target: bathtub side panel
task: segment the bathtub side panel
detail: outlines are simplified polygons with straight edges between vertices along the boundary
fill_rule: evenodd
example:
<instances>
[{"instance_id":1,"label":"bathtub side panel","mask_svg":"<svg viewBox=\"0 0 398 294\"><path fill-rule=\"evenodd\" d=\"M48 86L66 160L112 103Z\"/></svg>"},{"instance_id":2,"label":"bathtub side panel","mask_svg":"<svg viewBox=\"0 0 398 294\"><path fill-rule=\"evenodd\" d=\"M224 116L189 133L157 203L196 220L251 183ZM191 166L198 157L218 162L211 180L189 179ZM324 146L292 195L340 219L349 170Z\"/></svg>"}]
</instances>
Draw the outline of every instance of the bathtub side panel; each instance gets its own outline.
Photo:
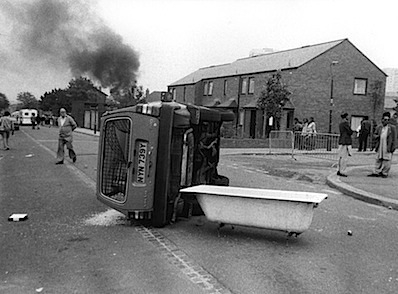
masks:
<instances>
[{"instance_id":1,"label":"bathtub side panel","mask_svg":"<svg viewBox=\"0 0 398 294\"><path fill-rule=\"evenodd\" d=\"M198 194L197 198L206 216L210 221L247 226L300 233L308 229L312 221L313 215L313 204L300 202L284 201L265 199L232 197L220 195Z\"/></svg>"}]
</instances>

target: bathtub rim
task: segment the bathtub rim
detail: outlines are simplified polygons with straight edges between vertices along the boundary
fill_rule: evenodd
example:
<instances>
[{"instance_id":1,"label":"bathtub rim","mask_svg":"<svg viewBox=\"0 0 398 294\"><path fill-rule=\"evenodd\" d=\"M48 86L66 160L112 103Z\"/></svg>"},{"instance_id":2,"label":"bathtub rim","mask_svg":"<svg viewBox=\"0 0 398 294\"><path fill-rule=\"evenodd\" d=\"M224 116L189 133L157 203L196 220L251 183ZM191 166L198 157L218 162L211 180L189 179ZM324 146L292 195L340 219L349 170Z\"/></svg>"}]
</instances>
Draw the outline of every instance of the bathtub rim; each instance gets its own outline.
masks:
<instances>
[{"instance_id":1,"label":"bathtub rim","mask_svg":"<svg viewBox=\"0 0 398 294\"><path fill-rule=\"evenodd\" d=\"M180 193L194 194L211 195L213 196L216 195L232 197L249 198L253 199L285 201L296 202L313 203L318 204L324 200L329 196L325 193L308 192L298 191L280 190L257 188L238 187L230 186L202 185L197 185L186 188L180 189ZM269 193L269 195L259 195L260 192L264 193ZM244 193L237 193L239 192L246 192Z\"/></svg>"}]
</instances>

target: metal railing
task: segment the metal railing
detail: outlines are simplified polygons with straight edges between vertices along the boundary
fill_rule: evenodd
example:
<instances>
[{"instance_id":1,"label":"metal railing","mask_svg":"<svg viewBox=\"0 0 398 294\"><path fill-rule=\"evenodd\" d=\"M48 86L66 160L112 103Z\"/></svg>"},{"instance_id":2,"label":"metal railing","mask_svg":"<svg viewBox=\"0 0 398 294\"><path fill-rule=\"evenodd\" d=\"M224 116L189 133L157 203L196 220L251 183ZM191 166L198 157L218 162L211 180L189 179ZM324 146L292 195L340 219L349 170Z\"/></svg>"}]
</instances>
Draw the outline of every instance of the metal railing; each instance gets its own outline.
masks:
<instances>
[{"instance_id":1,"label":"metal railing","mask_svg":"<svg viewBox=\"0 0 398 294\"><path fill-rule=\"evenodd\" d=\"M321 133L303 134L300 132L293 133L292 131L271 131L269 135L269 153L280 153L282 152L291 154L293 158L298 155L309 156L329 160L337 161L338 157L338 145L339 135L335 134Z\"/></svg>"}]
</instances>

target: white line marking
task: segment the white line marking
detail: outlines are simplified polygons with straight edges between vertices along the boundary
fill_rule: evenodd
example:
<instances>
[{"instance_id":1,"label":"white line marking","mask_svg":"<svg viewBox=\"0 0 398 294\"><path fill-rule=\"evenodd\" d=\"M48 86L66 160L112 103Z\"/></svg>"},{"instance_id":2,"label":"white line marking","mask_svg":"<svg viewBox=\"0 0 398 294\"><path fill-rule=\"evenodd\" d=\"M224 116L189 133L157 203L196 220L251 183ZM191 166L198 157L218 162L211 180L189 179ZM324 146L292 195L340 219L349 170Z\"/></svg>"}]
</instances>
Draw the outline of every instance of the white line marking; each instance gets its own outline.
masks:
<instances>
[{"instance_id":1,"label":"white line marking","mask_svg":"<svg viewBox=\"0 0 398 294\"><path fill-rule=\"evenodd\" d=\"M366 218L353 215L348 215L349 218L354 219L360 220L371 221L376 221L376 218Z\"/></svg>"}]
</instances>

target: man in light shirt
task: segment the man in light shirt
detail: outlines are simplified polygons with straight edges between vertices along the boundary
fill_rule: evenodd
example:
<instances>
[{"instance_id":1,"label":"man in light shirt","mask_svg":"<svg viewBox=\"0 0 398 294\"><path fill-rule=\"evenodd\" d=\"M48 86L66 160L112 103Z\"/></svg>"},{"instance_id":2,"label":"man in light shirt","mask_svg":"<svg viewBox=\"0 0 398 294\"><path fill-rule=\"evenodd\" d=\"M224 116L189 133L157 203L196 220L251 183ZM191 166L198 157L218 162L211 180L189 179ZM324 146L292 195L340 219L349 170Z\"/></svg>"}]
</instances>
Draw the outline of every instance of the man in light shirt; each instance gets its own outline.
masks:
<instances>
[{"instance_id":1,"label":"man in light shirt","mask_svg":"<svg viewBox=\"0 0 398 294\"><path fill-rule=\"evenodd\" d=\"M382 120L382 125L379 125L376 129L374 136L376 140L376 159L374 172L367 176L374 177L378 177L387 178L391 167L392 157L396 147L396 128L389 123L391 114L388 112L384 112Z\"/></svg>"},{"instance_id":2,"label":"man in light shirt","mask_svg":"<svg viewBox=\"0 0 398 294\"><path fill-rule=\"evenodd\" d=\"M71 158L73 162L76 162L77 157L72 145L73 137L72 133L74 129L76 129L77 125L73 118L66 114L66 110L63 108L60 109L60 116L58 119L59 132L58 147L57 156L57 160L56 164L64 164L64 146L66 145L69 153L69 157Z\"/></svg>"}]
</instances>

